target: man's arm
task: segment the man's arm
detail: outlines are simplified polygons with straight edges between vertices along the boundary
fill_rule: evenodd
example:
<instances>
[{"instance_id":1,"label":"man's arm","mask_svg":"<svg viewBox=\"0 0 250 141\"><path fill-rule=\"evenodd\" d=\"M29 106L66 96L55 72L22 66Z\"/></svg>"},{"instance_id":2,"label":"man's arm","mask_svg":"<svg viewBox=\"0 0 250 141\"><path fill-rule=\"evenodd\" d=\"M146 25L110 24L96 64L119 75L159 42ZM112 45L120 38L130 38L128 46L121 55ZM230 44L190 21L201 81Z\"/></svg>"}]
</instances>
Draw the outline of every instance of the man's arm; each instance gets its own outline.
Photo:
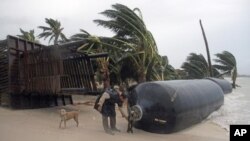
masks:
<instances>
[{"instance_id":1,"label":"man's arm","mask_svg":"<svg viewBox=\"0 0 250 141\"><path fill-rule=\"evenodd\" d=\"M128 121L128 117L123 110L122 107L118 106L118 110L119 110L122 116L123 117L127 119Z\"/></svg>"},{"instance_id":2,"label":"man's arm","mask_svg":"<svg viewBox=\"0 0 250 141\"><path fill-rule=\"evenodd\" d=\"M105 101L105 100L110 98L110 95L106 92L104 92L100 98L98 103L99 107L98 106L98 111L101 111L103 104Z\"/></svg>"}]
</instances>

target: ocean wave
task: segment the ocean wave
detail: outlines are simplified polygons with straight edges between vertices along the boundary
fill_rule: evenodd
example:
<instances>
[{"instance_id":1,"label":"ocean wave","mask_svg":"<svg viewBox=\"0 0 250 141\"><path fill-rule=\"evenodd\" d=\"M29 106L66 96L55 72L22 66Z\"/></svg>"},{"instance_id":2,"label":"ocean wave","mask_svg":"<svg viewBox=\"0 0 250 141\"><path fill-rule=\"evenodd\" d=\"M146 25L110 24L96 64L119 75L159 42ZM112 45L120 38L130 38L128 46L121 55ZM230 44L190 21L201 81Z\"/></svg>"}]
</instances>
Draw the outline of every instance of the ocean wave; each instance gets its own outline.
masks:
<instances>
[{"instance_id":1,"label":"ocean wave","mask_svg":"<svg viewBox=\"0 0 250 141\"><path fill-rule=\"evenodd\" d=\"M230 94L225 95L224 100L224 105L221 106L221 108L211 114L208 118L208 120L210 120L216 124L229 131L229 126L233 124L250 124L250 108L249 110L250 104L250 96L247 94L250 90L250 78L242 78L238 79L238 85L239 83L241 87L239 87L233 90L234 91Z\"/></svg>"}]
</instances>

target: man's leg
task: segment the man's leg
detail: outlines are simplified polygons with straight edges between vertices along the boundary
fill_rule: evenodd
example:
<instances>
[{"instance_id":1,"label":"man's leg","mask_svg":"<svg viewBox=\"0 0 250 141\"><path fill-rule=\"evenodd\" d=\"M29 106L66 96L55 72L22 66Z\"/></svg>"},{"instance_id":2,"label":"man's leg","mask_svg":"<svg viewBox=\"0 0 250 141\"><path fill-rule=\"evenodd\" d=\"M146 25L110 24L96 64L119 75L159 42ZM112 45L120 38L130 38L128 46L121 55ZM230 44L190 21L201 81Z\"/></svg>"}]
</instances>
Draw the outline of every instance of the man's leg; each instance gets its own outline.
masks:
<instances>
[{"instance_id":1,"label":"man's leg","mask_svg":"<svg viewBox=\"0 0 250 141\"><path fill-rule=\"evenodd\" d=\"M114 132L113 134L109 127L108 122L108 117L103 115L102 114L102 119L103 127L106 133L113 135L114 135Z\"/></svg>"},{"instance_id":2,"label":"man's leg","mask_svg":"<svg viewBox=\"0 0 250 141\"><path fill-rule=\"evenodd\" d=\"M116 116L111 116L110 118L110 122L111 130L115 131L120 132L120 130L116 128Z\"/></svg>"}]
</instances>

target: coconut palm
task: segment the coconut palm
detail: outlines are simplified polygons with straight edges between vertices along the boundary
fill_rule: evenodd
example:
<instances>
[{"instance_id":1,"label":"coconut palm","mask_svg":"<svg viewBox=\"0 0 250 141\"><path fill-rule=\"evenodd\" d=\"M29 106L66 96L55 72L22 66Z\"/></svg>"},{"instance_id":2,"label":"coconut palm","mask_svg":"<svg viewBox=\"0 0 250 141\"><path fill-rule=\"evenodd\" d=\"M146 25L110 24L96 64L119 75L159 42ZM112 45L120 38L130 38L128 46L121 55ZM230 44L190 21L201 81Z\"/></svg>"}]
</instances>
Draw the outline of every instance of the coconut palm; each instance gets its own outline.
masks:
<instances>
[{"instance_id":1,"label":"coconut palm","mask_svg":"<svg viewBox=\"0 0 250 141\"><path fill-rule=\"evenodd\" d=\"M150 31L146 27L143 21L140 11L136 7L135 11L131 10L131 9L124 5L116 4L111 6L113 9L106 10L103 12L101 14L111 19L109 20L93 20L97 24L110 29L117 35L111 38L106 38L111 46L117 46L120 50L124 52L121 58L125 59L130 58L137 69L136 68L139 82L143 82L146 81L146 77L148 72L149 67L153 67L152 66L156 60L156 56L158 53L156 44L154 39ZM134 12L137 11L140 13L140 17Z\"/></svg>"},{"instance_id":2,"label":"coconut palm","mask_svg":"<svg viewBox=\"0 0 250 141\"><path fill-rule=\"evenodd\" d=\"M209 72L209 76L212 77L214 76L213 71L213 70L211 62L210 53L208 44L204 29L202 25L202 21L200 19L199 21L201 28L204 40L206 48L207 57L208 63Z\"/></svg>"},{"instance_id":3,"label":"coconut palm","mask_svg":"<svg viewBox=\"0 0 250 141\"><path fill-rule=\"evenodd\" d=\"M209 65L208 64L206 60L202 54L189 53L191 54L187 57L186 62L183 63L181 67L182 68L188 73L188 78L191 79L201 79L206 77L210 77ZM212 66L213 73L216 75L220 74L217 71L214 66Z\"/></svg>"},{"instance_id":4,"label":"coconut palm","mask_svg":"<svg viewBox=\"0 0 250 141\"><path fill-rule=\"evenodd\" d=\"M42 29L44 31L37 37L46 39L50 36L49 43L53 40L54 40L54 45L58 44L59 40L64 41L68 39L66 37L62 32L64 28L61 27L61 23L57 20L56 20L49 18L50 19L46 18L45 19L46 24L48 24L48 27L44 26L39 26L38 28Z\"/></svg>"},{"instance_id":5,"label":"coconut palm","mask_svg":"<svg viewBox=\"0 0 250 141\"><path fill-rule=\"evenodd\" d=\"M161 64L162 79L160 80L168 80L177 79L177 74L173 66L169 64L169 61L167 56L161 56L162 63Z\"/></svg>"},{"instance_id":6,"label":"coconut palm","mask_svg":"<svg viewBox=\"0 0 250 141\"><path fill-rule=\"evenodd\" d=\"M78 33L70 37L70 40L74 41L81 40L85 40L90 37L93 36L85 30L84 29L80 29L80 33Z\"/></svg>"},{"instance_id":7,"label":"coconut palm","mask_svg":"<svg viewBox=\"0 0 250 141\"><path fill-rule=\"evenodd\" d=\"M149 68L147 78L147 80L169 80L176 79L177 77L177 73L176 73L174 68L169 64L168 57L166 56L162 56L158 55L157 60L153 66Z\"/></svg>"},{"instance_id":8,"label":"coconut palm","mask_svg":"<svg viewBox=\"0 0 250 141\"><path fill-rule=\"evenodd\" d=\"M16 35L19 37L28 41L35 42L35 43L39 43L39 40L36 39L34 34L34 30L32 30L28 31L28 32L23 30L20 28L21 35Z\"/></svg>"},{"instance_id":9,"label":"coconut palm","mask_svg":"<svg viewBox=\"0 0 250 141\"><path fill-rule=\"evenodd\" d=\"M133 62L132 58L127 57L127 58L122 59L122 64L120 72L120 74L122 82L123 82L129 86L129 82L128 80L138 81L139 76L138 75L136 66Z\"/></svg>"},{"instance_id":10,"label":"coconut palm","mask_svg":"<svg viewBox=\"0 0 250 141\"><path fill-rule=\"evenodd\" d=\"M80 29L80 33L74 35L69 38L73 41L81 40L85 40L87 42L78 48L78 52L84 53L87 54L93 54L97 53L108 52L109 53L109 57L105 58L99 58L97 59L98 67L97 73L100 74L101 78L99 79L102 79L104 84L104 88L109 87L110 85L110 79L112 79L112 83L120 84L122 83L121 76L121 72L123 65L122 67L124 61L120 61L123 55L121 54L125 52L124 51L118 48L117 45L113 44L113 39L112 41L108 38L104 37L100 37L92 35L86 31L82 29Z\"/></svg>"},{"instance_id":11,"label":"coconut palm","mask_svg":"<svg viewBox=\"0 0 250 141\"><path fill-rule=\"evenodd\" d=\"M222 74L231 74L231 78L233 83L232 84L233 88L237 87L236 86L237 72L237 65L236 60L233 54L227 51L222 51L224 52L216 54L214 55L218 58L213 60L219 64L215 65L214 66L223 73L220 74L224 75Z\"/></svg>"},{"instance_id":12,"label":"coconut palm","mask_svg":"<svg viewBox=\"0 0 250 141\"><path fill-rule=\"evenodd\" d=\"M93 54L107 52L107 51L104 47L103 49L103 44L100 39L99 37L92 35L86 31L82 29L80 29L80 33L76 34L72 36L71 36L70 40L74 41L81 40L86 40L86 43L81 46L77 49L77 51L85 54ZM109 57L105 58L97 58L98 73L102 80L104 85L104 88L110 87L110 74L108 66L109 66Z\"/></svg>"},{"instance_id":13,"label":"coconut palm","mask_svg":"<svg viewBox=\"0 0 250 141\"><path fill-rule=\"evenodd\" d=\"M209 75L208 65L206 60L202 54L198 54L200 55L193 53L189 53L191 54L187 57L186 62L183 63L181 67L182 68L188 73L188 77L192 79L197 78L195 79L200 79L206 77L210 76Z\"/></svg>"}]
</instances>

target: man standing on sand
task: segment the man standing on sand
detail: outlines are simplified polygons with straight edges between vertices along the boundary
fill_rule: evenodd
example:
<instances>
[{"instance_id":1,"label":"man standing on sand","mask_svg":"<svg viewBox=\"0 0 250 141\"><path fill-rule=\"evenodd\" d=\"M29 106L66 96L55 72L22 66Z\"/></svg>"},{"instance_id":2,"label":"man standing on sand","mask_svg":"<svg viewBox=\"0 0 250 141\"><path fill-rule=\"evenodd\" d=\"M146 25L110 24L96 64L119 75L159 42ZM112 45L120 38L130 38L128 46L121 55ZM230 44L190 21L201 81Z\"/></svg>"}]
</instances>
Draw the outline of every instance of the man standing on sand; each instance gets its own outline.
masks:
<instances>
[{"instance_id":1,"label":"man standing on sand","mask_svg":"<svg viewBox=\"0 0 250 141\"><path fill-rule=\"evenodd\" d=\"M104 127L105 132L109 134L113 135L115 134L111 131L115 131L120 132L120 130L116 128L116 120L115 103L116 105L117 103L119 111L123 115L121 116L126 118L126 116L122 109L122 106L125 99L124 91L123 87L115 86L114 85L114 89L110 89L110 88L105 91L100 98L98 104L98 111L100 111L102 115L103 129ZM110 125L109 127L108 121L108 117L110 121Z\"/></svg>"}]
</instances>

